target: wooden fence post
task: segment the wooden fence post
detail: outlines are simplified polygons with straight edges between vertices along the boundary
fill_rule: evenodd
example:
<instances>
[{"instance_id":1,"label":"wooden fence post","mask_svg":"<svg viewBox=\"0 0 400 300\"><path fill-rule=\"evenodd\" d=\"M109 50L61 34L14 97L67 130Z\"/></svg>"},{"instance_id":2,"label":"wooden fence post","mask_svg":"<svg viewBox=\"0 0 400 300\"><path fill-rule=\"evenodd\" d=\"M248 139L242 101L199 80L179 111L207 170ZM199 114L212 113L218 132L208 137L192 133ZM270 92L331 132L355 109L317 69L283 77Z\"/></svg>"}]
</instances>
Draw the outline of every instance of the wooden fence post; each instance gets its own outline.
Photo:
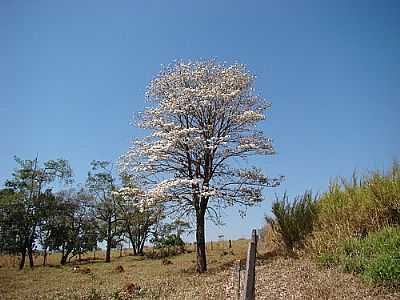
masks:
<instances>
[{"instance_id":1,"label":"wooden fence post","mask_svg":"<svg viewBox=\"0 0 400 300\"><path fill-rule=\"evenodd\" d=\"M240 300L241 284L240 271L241 273L241 260L237 260L236 262L235 273L236 278L234 278L237 283L236 288L236 299L239 300Z\"/></svg>"},{"instance_id":2,"label":"wooden fence post","mask_svg":"<svg viewBox=\"0 0 400 300\"><path fill-rule=\"evenodd\" d=\"M245 278L244 287L242 298L242 300L254 300L255 298L255 264L256 258L257 238L257 234L255 229L252 230L252 235L251 240L249 244L247 257Z\"/></svg>"}]
</instances>

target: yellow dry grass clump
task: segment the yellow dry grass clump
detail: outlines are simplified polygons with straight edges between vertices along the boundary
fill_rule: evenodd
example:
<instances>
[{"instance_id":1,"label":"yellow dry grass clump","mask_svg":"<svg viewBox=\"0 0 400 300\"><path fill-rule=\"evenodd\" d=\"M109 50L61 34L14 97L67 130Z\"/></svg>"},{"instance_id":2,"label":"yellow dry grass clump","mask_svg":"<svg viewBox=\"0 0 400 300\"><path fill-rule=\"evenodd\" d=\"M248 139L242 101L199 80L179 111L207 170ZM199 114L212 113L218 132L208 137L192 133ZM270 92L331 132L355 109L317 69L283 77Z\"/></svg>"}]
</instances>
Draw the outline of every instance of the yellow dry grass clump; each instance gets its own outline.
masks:
<instances>
[{"instance_id":1,"label":"yellow dry grass clump","mask_svg":"<svg viewBox=\"0 0 400 300\"><path fill-rule=\"evenodd\" d=\"M336 248L338 242L354 237L363 237L369 233L378 231L387 226L400 225L400 165L395 162L390 170L387 174L383 174L376 172L362 178L358 178L354 174L351 181L343 179L337 180L331 183L328 191L321 196L317 204L318 212L317 225L308 242L308 249L315 253L319 253Z\"/></svg>"}]
</instances>

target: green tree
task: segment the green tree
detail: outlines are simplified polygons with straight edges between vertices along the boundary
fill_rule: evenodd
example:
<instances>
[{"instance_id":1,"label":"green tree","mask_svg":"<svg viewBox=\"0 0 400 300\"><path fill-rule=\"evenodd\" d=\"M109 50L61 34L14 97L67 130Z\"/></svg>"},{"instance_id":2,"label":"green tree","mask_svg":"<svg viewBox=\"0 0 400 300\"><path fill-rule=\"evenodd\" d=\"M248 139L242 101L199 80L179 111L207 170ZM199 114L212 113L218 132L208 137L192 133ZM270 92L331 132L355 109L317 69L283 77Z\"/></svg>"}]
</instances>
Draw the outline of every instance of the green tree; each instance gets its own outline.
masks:
<instances>
[{"instance_id":1,"label":"green tree","mask_svg":"<svg viewBox=\"0 0 400 300\"><path fill-rule=\"evenodd\" d=\"M26 255L28 254L30 267L34 267L33 252L38 234L38 229L42 219L45 215L44 206L43 204L50 194L53 183L57 180L64 182L70 182L72 177L72 171L69 165L68 161L61 159L45 161L43 166L39 166L37 157L33 160L24 160L14 157L18 166L12 175L12 179L6 181L6 187L12 189L16 197L8 197L6 208L11 216L8 220L13 229L8 233L14 238L16 247L18 247L21 255L21 259L19 267L21 270L24 267Z\"/></svg>"},{"instance_id":2,"label":"green tree","mask_svg":"<svg viewBox=\"0 0 400 300\"><path fill-rule=\"evenodd\" d=\"M45 266L47 261L47 256L49 248L49 240L51 232L50 228L51 221L59 214L58 200L53 193L49 189L45 193L40 196L40 202L38 212L37 239L41 246L41 250L43 251L43 266Z\"/></svg>"},{"instance_id":3,"label":"green tree","mask_svg":"<svg viewBox=\"0 0 400 300\"><path fill-rule=\"evenodd\" d=\"M61 259L60 263L63 265L71 258L77 255L80 257L84 252L93 250L97 248L98 232L96 219L92 209L91 196L83 189L78 191L70 190L62 191L57 194L56 212L51 219L48 220L47 227L49 234L45 244L52 250L57 250L61 251Z\"/></svg>"},{"instance_id":4,"label":"green tree","mask_svg":"<svg viewBox=\"0 0 400 300\"><path fill-rule=\"evenodd\" d=\"M0 253L12 254L16 254L22 251L24 247L24 243L23 236L25 212L21 198L22 196L17 192L12 189L7 188L0 190Z\"/></svg>"},{"instance_id":5,"label":"green tree","mask_svg":"<svg viewBox=\"0 0 400 300\"><path fill-rule=\"evenodd\" d=\"M178 247L183 251L185 244L182 238L183 233L191 228L189 223L178 219L170 223L160 224L156 231L153 233L153 237L152 242L156 248L173 247L175 248Z\"/></svg>"},{"instance_id":6,"label":"green tree","mask_svg":"<svg viewBox=\"0 0 400 300\"><path fill-rule=\"evenodd\" d=\"M89 190L92 194L94 198L95 215L99 222L100 237L106 241L106 262L111 262L111 249L116 242L115 238L121 236L121 219L118 214L118 206L117 201L118 196L114 193L116 190L116 181L112 173L112 166L110 162L104 161L92 161L91 165L92 169L88 174L87 182L86 184Z\"/></svg>"}]
</instances>

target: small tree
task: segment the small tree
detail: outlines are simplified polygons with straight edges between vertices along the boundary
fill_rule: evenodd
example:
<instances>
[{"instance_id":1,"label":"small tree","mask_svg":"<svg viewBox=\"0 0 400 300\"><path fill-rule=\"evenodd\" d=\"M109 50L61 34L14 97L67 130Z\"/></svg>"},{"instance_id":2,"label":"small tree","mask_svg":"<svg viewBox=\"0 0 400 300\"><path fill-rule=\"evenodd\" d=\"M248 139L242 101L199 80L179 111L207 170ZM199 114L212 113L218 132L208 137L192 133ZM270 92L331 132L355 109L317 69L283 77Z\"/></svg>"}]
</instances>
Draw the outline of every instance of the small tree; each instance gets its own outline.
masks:
<instances>
[{"instance_id":1,"label":"small tree","mask_svg":"<svg viewBox=\"0 0 400 300\"><path fill-rule=\"evenodd\" d=\"M91 199L85 190L76 191L72 190L62 191L57 194L56 213L53 218L49 219L46 225L49 232L46 243L51 250L61 250L61 265L66 264L68 260L77 255L80 257L84 252L94 250L97 246L98 235L96 219L92 211Z\"/></svg>"},{"instance_id":2,"label":"small tree","mask_svg":"<svg viewBox=\"0 0 400 300\"><path fill-rule=\"evenodd\" d=\"M25 210L24 208L21 194L11 189L8 188L0 190L0 253L11 254L17 254L22 252L25 246L25 242L23 238L25 219Z\"/></svg>"},{"instance_id":3,"label":"small tree","mask_svg":"<svg viewBox=\"0 0 400 300\"><path fill-rule=\"evenodd\" d=\"M42 195L40 203L41 209L37 212L41 214L39 218L37 234L38 236L38 240L41 246L43 254L43 266L46 266L48 250L50 246L51 226L53 223L55 218L57 218L59 211L58 200L49 189L45 194Z\"/></svg>"},{"instance_id":4,"label":"small tree","mask_svg":"<svg viewBox=\"0 0 400 300\"><path fill-rule=\"evenodd\" d=\"M13 230L9 233L14 235L14 239L19 249L21 256L20 269L24 268L26 254L28 254L30 267L34 267L33 256L33 251L38 233L38 229L41 222L46 213L43 209L43 202L46 198L44 193L51 190L51 184L58 179L65 182L71 182L72 171L67 161L62 159L50 160L44 163L43 166L39 166L37 157L33 160L22 160L15 157L18 167L13 174L13 178L6 182L6 186L12 189L18 196L12 199L12 205L8 207L10 213L13 217L11 223Z\"/></svg>"},{"instance_id":5,"label":"small tree","mask_svg":"<svg viewBox=\"0 0 400 300\"><path fill-rule=\"evenodd\" d=\"M171 230L180 240L183 234L191 229L191 224L180 219L175 219L170 225Z\"/></svg>"},{"instance_id":6,"label":"small tree","mask_svg":"<svg viewBox=\"0 0 400 300\"><path fill-rule=\"evenodd\" d=\"M141 139L136 140L131 148L120 160L121 172L138 178L150 185L147 201L168 203L180 216L194 216L196 221L197 259L197 272L203 272L207 270L205 244L205 213L216 222L220 219L220 210L228 206L241 205L245 207L254 205L262 201L262 187L279 185L279 179L268 179L258 167L241 168L234 162L255 155L270 155L275 153L271 142L256 125L265 118L265 112L271 105L253 92L254 77L243 65L235 64L230 67L212 60L194 62L179 62L163 69L159 75L150 82L146 93L148 101L152 106L144 111L139 118L138 126L148 130L152 133Z\"/></svg>"},{"instance_id":7,"label":"small tree","mask_svg":"<svg viewBox=\"0 0 400 300\"><path fill-rule=\"evenodd\" d=\"M159 225L153 233L153 237L151 241L155 248L161 248L168 247L168 251L171 246L176 250L177 246L181 251L184 251L185 245L184 240L183 242L182 236L184 232L190 229L190 224L179 219L177 219L171 223L167 223L157 224Z\"/></svg>"},{"instance_id":8,"label":"small tree","mask_svg":"<svg viewBox=\"0 0 400 300\"><path fill-rule=\"evenodd\" d=\"M92 171L88 173L87 186L92 193L95 199L95 205L96 217L99 221L99 226L101 237L103 237L106 242L106 262L111 262L111 249L115 237L121 235L121 229L120 227L122 219L119 218L118 213L117 195L113 192L117 191L115 179L112 173L112 166L110 162L104 161L91 161Z\"/></svg>"},{"instance_id":9,"label":"small tree","mask_svg":"<svg viewBox=\"0 0 400 300\"><path fill-rule=\"evenodd\" d=\"M126 176L122 178L123 186L116 194L119 196L119 202L120 215L123 220L123 229L130 241L133 249L133 255L143 255L144 245L153 229L160 221L163 217L163 209L161 205L149 205L144 201L145 193L130 177Z\"/></svg>"}]
</instances>

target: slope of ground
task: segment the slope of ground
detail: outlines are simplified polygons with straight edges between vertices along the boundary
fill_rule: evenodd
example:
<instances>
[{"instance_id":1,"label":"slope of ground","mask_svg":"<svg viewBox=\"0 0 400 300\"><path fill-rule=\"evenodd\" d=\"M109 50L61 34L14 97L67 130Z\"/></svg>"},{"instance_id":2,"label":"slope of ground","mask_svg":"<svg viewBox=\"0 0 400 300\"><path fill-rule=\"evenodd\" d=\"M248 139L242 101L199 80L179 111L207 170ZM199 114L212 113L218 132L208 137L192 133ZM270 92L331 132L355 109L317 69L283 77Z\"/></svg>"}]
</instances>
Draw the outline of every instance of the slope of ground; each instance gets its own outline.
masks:
<instances>
[{"instance_id":1,"label":"slope of ground","mask_svg":"<svg viewBox=\"0 0 400 300\"><path fill-rule=\"evenodd\" d=\"M353 300L360 299L400 299L400 292L393 291L383 288L369 287L354 275L342 273L335 269L331 269L321 268L311 261L307 259L276 258L265 261L262 265L256 267L256 299L342 299L349 299Z\"/></svg>"}]
</instances>

